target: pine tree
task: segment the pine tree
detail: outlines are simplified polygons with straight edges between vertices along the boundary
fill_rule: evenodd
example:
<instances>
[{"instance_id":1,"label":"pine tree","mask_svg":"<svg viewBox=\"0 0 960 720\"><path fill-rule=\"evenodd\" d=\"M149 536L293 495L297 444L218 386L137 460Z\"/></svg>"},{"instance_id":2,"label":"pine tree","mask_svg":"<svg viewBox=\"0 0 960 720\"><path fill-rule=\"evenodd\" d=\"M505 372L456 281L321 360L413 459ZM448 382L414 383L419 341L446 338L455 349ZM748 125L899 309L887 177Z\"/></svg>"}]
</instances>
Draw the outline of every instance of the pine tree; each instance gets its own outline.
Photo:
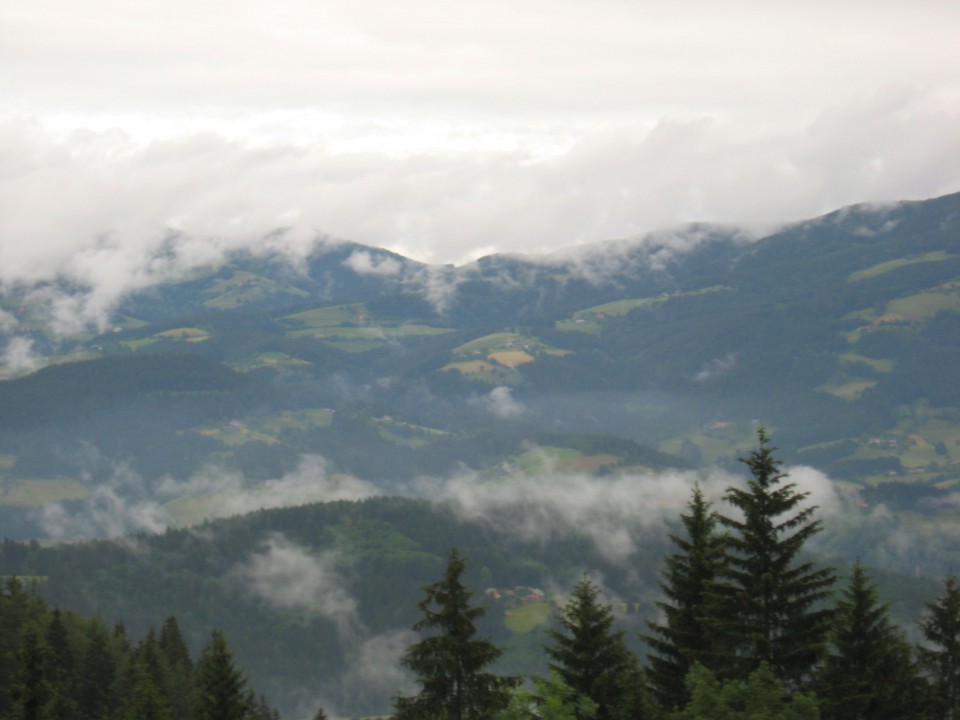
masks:
<instances>
[{"instance_id":1,"label":"pine tree","mask_svg":"<svg viewBox=\"0 0 960 720\"><path fill-rule=\"evenodd\" d=\"M85 648L79 666L77 696L81 718L104 718L110 711L114 704L113 688L117 666L116 660L111 649L111 639L108 631L99 618L94 618L87 627Z\"/></svg>"},{"instance_id":2,"label":"pine tree","mask_svg":"<svg viewBox=\"0 0 960 720\"><path fill-rule=\"evenodd\" d=\"M921 629L927 643L919 648L921 662L932 678L935 704L938 710L936 717L954 720L960 719L960 587L955 576L950 575L945 579L943 592L939 598L926 606L927 614L921 622Z\"/></svg>"},{"instance_id":3,"label":"pine tree","mask_svg":"<svg viewBox=\"0 0 960 720\"><path fill-rule=\"evenodd\" d=\"M235 666L232 654L229 650L223 633L215 629L196 666L192 711L192 720L243 720L246 716L248 706L246 693L247 685L245 677Z\"/></svg>"},{"instance_id":4,"label":"pine tree","mask_svg":"<svg viewBox=\"0 0 960 720\"><path fill-rule=\"evenodd\" d=\"M192 688L193 663L181 633L178 622L174 616L169 616L163 625L159 637L158 646L163 673L160 688L170 706L174 717L184 717L188 714Z\"/></svg>"},{"instance_id":5,"label":"pine tree","mask_svg":"<svg viewBox=\"0 0 960 720\"><path fill-rule=\"evenodd\" d=\"M726 640L736 644L730 664L734 676L742 678L766 662L776 677L790 686L798 686L806 680L824 649L830 626L831 610L825 606L833 580L833 570L816 568L812 562L799 560L801 548L820 530L820 521L813 519L816 506L802 506L809 493L800 492L794 483L782 484L787 475L779 470L781 462L774 457L765 429L758 430L759 448L740 460L748 466L751 476L746 489L732 487L727 490L725 499L742 513L742 519L723 516L720 521L731 531L724 588L727 619L721 625Z\"/></svg>"},{"instance_id":6,"label":"pine tree","mask_svg":"<svg viewBox=\"0 0 960 720\"><path fill-rule=\"evenodd\" d=\"M51 691L46 672L47 662L47 649L38 631L33 626L29 626L23 631L21 646L18 655L19 670L16 685L12 688L15 701L14 720L42 720L46 715L45 711L51 696Z\"/></svg>"},{"instance_id":7,"label":"pine tree","mask_svg":"<svg viewBox=\"0 0 960 720\"><path fill-rule=\"evenodd\" d=\"M561 611L559 622L562 628L551 630L550 634L553 644L545 648L550 661L550 666L574 692L587 698L596 704L595 717L599 720L610 720L618 715L619 708L625 702L627 689L623 683L626 674L632 666L632 654L626 646L622 632L613 630L614 618L609 606L599 602L599 589L587 578L583 578L575 587L570 599Z\"/></svg>"},{"instance_id":8,"label":"pine tree","mask_svg":"<svg viewBox=\"0 0 960 720\"><path fill-rule=\"evenodd\" d=\"M725 539L718 531L718 520L697 484L688 505L689 513L680 515L687 536L669 535L678 550L666 558L661 589L665 599L657 603L663 612L664 621L648 623L654 634L644 637L652 652L649 657L649 678L657 701L664 709L675 710L684 706L689 697L684 680L695 662L715 671L722 654L717 629L717 600L714 586L725 565Z\"/></svg>"},{"instance_id":9,"label":"pine tree","mask_svg":"<svg viewBox=\"0 0 960 720\"><path fill-rule=\"evenodd\" d=\"M858 560L851 574L849 582L837 604L829 651L820 674L817 690L824 720L905 720L925 717L925 696L923 682L919 677L911 657L910 649L902 634L890 621L887 606L878 601L876 590Z\"/></svg>"},{"instance_id":10,"label":"pine tree","mask_svg":"<svg viewBox=\"0 0 960 720\"><path fill-rule=\"evenodd\" d=\"M395 697L395 720L487 720L506 707L509 700L509 689L514 683L509 679L496 676L484 670L500 656L501 651L489 641L477 638L475 623L484 613L484 609L470 605L471 594L464 587L460 579L467 565L454 547L449 553L447 567L443 579L424 588L425 597L418 606L424 617L413 626L416 632L430 631L434 633L409 647L402 662L415 673L422 690L416 697Z\"/></svg>"},{"instance_id":11,"label":"pine tree","mask_svg":"<svg viewBox=\"0 0 960 720\"><path fill-rule=\"evenodd\" d=\"M133 681L131 689L127 695L123 716L124 720L170 720L171 715L168 704L153 677L147 658L136 659L133 671Z\"/></svg>"}]
</instances>

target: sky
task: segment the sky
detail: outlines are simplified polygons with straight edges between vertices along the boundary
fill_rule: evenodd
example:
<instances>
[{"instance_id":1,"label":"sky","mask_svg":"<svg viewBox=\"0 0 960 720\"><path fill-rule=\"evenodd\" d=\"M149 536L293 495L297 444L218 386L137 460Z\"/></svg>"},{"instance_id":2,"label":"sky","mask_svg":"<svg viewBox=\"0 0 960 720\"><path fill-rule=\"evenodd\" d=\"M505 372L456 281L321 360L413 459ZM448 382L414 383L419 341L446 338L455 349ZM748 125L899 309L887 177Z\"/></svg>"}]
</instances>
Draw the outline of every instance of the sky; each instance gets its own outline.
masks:
<instances>
[{"instance_id":1,"label":"sky","mask_svg":"<svg viewBox=\"0 0 960 720\"><path fill-rule=\"evenodd\" d=\"M269 246L300 253L319 237L348 239L434 263L461 263L496 251L540 253L701 221L760 226L807 218L853 203L922 199L960 190L960 4L943 0L790 0L648 0L457 0L236 0L230 3L208 0L3 0L0 11L0 287L66 276L94 285L106 278L154 278L156 258L176 231L185 264L208 262L233 248Z\"/></svg>"}]
</instances>

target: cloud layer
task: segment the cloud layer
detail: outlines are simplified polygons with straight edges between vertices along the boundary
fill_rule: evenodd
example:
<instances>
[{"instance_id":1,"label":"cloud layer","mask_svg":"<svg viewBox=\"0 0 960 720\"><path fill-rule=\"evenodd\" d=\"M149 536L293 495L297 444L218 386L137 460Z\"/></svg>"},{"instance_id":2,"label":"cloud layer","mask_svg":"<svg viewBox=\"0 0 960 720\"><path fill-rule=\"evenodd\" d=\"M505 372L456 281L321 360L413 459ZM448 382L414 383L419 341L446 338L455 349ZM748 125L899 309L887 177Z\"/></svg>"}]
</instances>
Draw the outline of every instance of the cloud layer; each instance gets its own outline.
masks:
<instances>
[{"instance_id":1,"label":"cloud layer","mask_svg":"<svg viewBox=\"0 0 960 720\"><path fill-rule=\"evenodd\" d=\"M536 252L638 234L695 220L749 224L801 219L854 202L917 199L960 190L960 67L960 7L934 0L813 3L685 0L667 3L469 0L451 5L433 0L359 0L348 5L300 0L253 0L226 13L214 0L171 0L161 8L115 0L36 0L0 9L0 285L63 278L94 289L80 310L92 318L130 291L219 258L229 249L272 246L296 255L323 233L393 250L430 263L458 262L497 250ZM349 262L358 273L390 274L396 269L359 254Z\"/></svg>"}]
</instances>

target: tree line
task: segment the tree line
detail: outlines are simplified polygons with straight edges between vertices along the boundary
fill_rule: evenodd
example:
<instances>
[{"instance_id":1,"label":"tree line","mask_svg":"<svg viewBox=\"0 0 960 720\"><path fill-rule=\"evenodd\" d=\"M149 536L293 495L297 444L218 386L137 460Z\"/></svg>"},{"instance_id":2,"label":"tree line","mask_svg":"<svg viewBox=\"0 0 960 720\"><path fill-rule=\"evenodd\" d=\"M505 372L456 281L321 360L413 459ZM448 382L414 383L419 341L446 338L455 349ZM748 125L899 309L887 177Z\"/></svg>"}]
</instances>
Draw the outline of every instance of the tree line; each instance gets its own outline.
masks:
<instances>
[{"instance_id":1,"label":"tree line","mask_svg":"<svg viewBox=\"0 0 960 720\"><path fill-rule=\"evenodd\" d=\"M132 643L122 622L109 629L99 617L87 618L49 606L21 580L11 576L0 586L0 719L17 720L279 720L280 715L249 687L243 672L237 668L223 632L215 629L196 661L191 657L174 616L167 617L159 632L152 628L140 642Z\"/></svg>"},{"instance_id":2,"label":"tree line","mask_svg":"<svg viewBox=\"0 0 960 720\"><path fill-rule=\"evenodd\" d=\"M810 720L957 720L960 716L960 585L952 575L946 579L941 596L928 605L920 624L924 642L914 648L891 619L867 571L857 561L843 587L835 594L836 571L807 560L802 549L822 527L806 494L788 480L764 430L758 430L759 447L743 459L751 475L745 487L728 487L724 498L733 511L723 515L695 488L662 570L660 617L649 624L644 662L628 648L623 632L615 629L611 607L602 601L600 588L586 576L576 585L545 645L550 676L530 680L494 675L489 668L501 654L495 643L478 636L476 621L483 613L460 581L467 561L451 549L444 578L426 588L416 629L423 638L409 647L402 661L418 677L419 694L394 698L395 720Z\"/></svg>"}]
</instances>

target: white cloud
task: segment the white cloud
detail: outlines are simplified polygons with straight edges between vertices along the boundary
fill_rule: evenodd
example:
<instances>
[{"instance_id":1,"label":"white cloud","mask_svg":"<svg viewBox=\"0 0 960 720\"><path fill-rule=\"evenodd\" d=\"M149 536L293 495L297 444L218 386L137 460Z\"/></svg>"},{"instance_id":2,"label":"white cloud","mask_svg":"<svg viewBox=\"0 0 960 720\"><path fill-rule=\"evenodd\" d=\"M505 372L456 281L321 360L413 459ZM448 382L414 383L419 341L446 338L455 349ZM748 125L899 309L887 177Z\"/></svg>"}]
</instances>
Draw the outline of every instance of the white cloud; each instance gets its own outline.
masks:
<instances>
[{"instance_id":1,"label":"white cloud","mask_svg":"<svg viewBox=\"0 0 960 720\"><path fill-rule=\"evenodd\" d=\"M505 386L498 386L484 396L478 396L471 399L471 403L480 407L497 417L506 419L519 416L526 412L526 407L514 398L511 389Z\"/></svg>"},{"instance_id":2,"label":"white cloud","mask_svg":"<svg viewBox=\"0 0 960 720\"><path fill-rule=\"evenodd\" d=\"M80 507L68 509L61 503L46 503L37 512L38 522L47 537L58 540L69 540L95 538L114 538L138 532L159 533L173 524L173 520L157 501L144 497L145 486L142 478L128 467L121 465L116 467L108 481L98 485L80 502Z\"/></svg>"},{"instance_id":3,"label":"white cloud","mask_svg":"<svg viewBox=\"0 0 960 720\"><path fill-rule=\"evenodd\" d=\"M646 475L620 475L604 478L552 470L548 467L537 475L523 475L510 478L509 482L485 482L470 473L445 481L440 487L423 484L419 488L449 502L454 511L466 519L490 523L499 530L527 540L545 541L573 533L585 535L593 541L598 551L611 562L625 562L633 553L648 532L662 533L668 521L685 508L695 483L700 481L709 497L718 498L733 479L725 473L715 472L704 477L694 472L668 472Z\"/></svg>"},{"instance_id":4,"label":"white cloud","mask_svg":"<svg viewBox=\"0 0 960 720\"><path fill-rule=\"evenodd\" d=\"M352 596L342 569L343 562L337 551L312 552L288 540L281 534L275 534L264 543L261 551L252 554L232 571L245 589L278 608L297 610L323 617L333 622L343 639L352 639L361 628L356 601Z\"/></svg>"},{"instance_id":5,"label":"white cloud","mask_svg":"<svg viewBox=\"0 0 960 720\"><path fill-rule=\"evenodd\" d=\"M719 375L722 375L730 371L736 365L736 355L729 352L726 356L714 359L705 364L703 368L693 377L696 382L705 382Z\"/></svg>"},{"instance_id":6,"label":"white cloud","mask_svg":"<svg viewBox=\"0 0 960 720\"><path fill-rule=\"evenodd\" d=\"M0 364L4 365L11 373L21 373L33 371L43 364L43 358L33 352L33 339L21 337L14 337L9 341L0 358Z\"/></svg>"},{"instance_id":7,"label":"white cloud","mask_svg":"<svg viewBox=\"0 0 960 720\"><path fill-rule=\"evenodd\" d=\"M787 123L773 123L747 112L662 115L649 121L617 117L572 132L556 131L567 139L546 155L521 145L398 153L364 147L335 150L321 142L281 134L266 141L249 136L231 137L223 128L146 140L114 127L57 134L50 119L7 119L0 127L0 286L59 278L90 289L85 297L41 296L64 330L75 329L76 321L103 323L112 306L126 293L216 262L232 249L276 250L300 259L318 237L331 235L391 249L428 262L458 262L486 251L537 252L647 233L693 220L763 226L805 218L855 202L917 199L960 190L960 80L953 84L911 85L850 97ZM347 261L356 272L388 275L400 270L394 261L359 252ZM431 272L432 299L441 307L456 284L452 274ZM696 235L660 233L670 252L703 240Z\"/></svg>"},{"instance_id":8,"label":"white cloud","mask_svg":"<svg viewBox=\"0 0 960 720\"><path fill-rule=\"evenodd\" d=\"M362 275L374 275L388 277L396 276L402 271L402 264L395 258L387 257L378 259L372 256L369 252L361 251L355 251L343 263L355 272Z\"/></svg>"},{"instance_id":9,"label":"white cloud","mask_svg":"<svg viewBox=\"0 0 960 720\"><path fill-rule=\"evenodd\" d=\"M371 484L349 476L328 474L326 461L319 455L302 455L296 469L277 479L263 481L252 487L242 474L226 472L218 468L209 468L184 481L167 478L158 485L157 494L168 499L187 494L206 496L216 501L208 503L212 517L228 517L264 509L299 505L314 502L327 502L341 500L358 500L378 495L382 492Z\"/></svg>"}]
</instances>

